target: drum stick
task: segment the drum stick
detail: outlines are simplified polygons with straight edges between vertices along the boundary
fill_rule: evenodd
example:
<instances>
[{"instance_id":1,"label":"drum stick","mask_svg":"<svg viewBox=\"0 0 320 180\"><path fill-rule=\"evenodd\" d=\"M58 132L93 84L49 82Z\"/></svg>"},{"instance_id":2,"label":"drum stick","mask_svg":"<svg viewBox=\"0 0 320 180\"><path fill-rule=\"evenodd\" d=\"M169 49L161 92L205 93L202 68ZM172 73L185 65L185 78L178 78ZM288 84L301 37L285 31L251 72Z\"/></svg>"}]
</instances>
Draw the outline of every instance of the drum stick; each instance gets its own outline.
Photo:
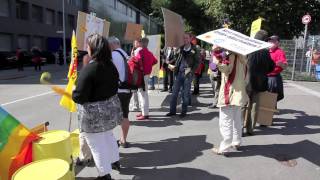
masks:
<instances>
[{"instance_id":1,"label":"drum stick","mask_svg":"<svg viewBox=\"0 0 320 180\"><path fill-rule=\"evenodd\" d=\"M65 96L71 99L72 98L71 94L67 92L62 88L58 86L54 85L52 85L51 81L50 83L51 78L51 74L48 72L44 72L43 74L42 72L40 79L40 83L43 84L50 86L53 91L58 94L62 96Z\"/></svg>"}]
</instances>

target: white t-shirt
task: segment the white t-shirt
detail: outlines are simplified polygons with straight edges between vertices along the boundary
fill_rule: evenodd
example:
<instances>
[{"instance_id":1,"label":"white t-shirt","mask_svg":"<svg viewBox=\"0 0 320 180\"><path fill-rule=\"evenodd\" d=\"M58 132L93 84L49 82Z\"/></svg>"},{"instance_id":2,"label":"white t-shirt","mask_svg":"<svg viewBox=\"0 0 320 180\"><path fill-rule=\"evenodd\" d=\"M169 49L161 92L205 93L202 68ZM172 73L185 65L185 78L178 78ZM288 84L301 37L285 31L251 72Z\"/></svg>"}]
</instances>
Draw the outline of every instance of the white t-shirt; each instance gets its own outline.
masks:
<instances>
[{"instance_id":1,"label":"white t-shirt","mask_svg":"<svg viewBox=\"0 0 320 180\"><path fill-rule=\"evenodd\" d=\"M112 51L112 60L117 69L119 74L119 78L122 83L125 79L125 66L124 62L125 63L121 54L120 53L116 51ZM131 92L127 89L118 89L118 93L128 93ZM123 55L127 58L128 58L128 56L126 52L120 48L115 49L121 51Z\"/></svg>"}]
</instances>

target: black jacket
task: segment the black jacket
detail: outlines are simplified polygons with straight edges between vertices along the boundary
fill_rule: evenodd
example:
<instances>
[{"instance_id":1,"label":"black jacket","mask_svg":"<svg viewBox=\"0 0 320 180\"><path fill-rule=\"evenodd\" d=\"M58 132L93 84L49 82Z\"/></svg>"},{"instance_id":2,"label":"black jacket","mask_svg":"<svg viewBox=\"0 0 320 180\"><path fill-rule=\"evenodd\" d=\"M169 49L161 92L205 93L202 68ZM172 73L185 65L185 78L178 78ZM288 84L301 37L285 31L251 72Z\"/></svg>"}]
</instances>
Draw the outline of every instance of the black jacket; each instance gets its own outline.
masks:
<instances>
[{"instance_id":1,"label":"black jacket","mask_svg":"<svg viewBox=\"0 0 320 180\"><path fill-rule=\"evenodd\" d=\"M176 64L175 73L176 75L179 71L179 67L183 58L185 58L187 66L187 68L191 68L191 72L194 73L198 67L200 58L199 50L194 46L192 44L191 49L191 50L187 52L184 52L184 46L180 47L175 55L175 66Z\"/></svg>"},{"instance_id":2,"label":"black jacket","mask_svg":"<svg viewBox=\"0 0 320 180\"><path fill-rule=\"evenodd\" d=\"M72 97L74 101L79 104L83 104L89 102L103 101L117 94L119 82L119 76L116 68L112 62L107 64L103 63L99 63L94 61L85 66L81 71L76 84L76 88L73 92Z\"/></svg>"},{"instance_id":3,"label":"black jacket","mask_svg":"<svg viewBox=\"0 0 320 180\"><path fill-rule=\"evenodd\" d=\"M275 68L275 64L271 58L269 51L267 49L263 49L258 51L257 51L248 55L248 60L250 76L250 82L251 88L253 91L260 92L267 91L268 87L268 79L267 74L271 72Z\"/></svg>"}]
</instances>

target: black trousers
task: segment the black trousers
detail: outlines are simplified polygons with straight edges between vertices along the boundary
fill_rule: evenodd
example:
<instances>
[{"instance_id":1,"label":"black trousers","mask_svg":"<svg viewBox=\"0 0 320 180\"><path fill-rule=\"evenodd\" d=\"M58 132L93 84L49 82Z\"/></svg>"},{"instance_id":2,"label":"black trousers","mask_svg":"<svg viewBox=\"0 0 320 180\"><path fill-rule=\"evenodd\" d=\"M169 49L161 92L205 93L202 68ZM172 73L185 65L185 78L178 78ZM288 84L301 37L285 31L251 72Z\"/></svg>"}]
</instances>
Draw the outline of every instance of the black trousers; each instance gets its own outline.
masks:
<instances>
[{"instance_id":1,"label":"black trousers","mask_svg":"<svg viewBox=\"0 0 320 180\"><path fill-rule=\"evenodd\" d=\"M168 85L170 90L171 89L172 90L174 79L174 75L173 71L172 71L167 67L163 67L164 73L164 80L163 85L164 83L164 89L166 90L168 89Z\"/></svg>"},{"instance_id":2,"label":"black trousers","mask_svg":"<svg viewBox=\"0 0 320 180\"><path fill-rule=\"evenodd\" d=\"M283 83L282 76L279 74L275 76L269 76L268 79L268 91L273 93L277 93L278 95L277 100L279 101L283 99L284 98L284 94Z\"/></svg>"}]
</instances>

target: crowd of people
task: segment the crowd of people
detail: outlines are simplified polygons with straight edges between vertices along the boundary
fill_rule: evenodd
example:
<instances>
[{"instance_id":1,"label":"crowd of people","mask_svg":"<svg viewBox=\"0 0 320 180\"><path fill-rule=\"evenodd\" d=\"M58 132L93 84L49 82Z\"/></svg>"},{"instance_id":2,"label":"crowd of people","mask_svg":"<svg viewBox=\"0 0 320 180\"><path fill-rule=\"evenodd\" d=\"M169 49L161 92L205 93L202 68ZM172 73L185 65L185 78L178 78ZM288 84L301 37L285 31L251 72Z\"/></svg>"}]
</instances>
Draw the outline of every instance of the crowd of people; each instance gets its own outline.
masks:
<instances>
[{"instance_id":1,"label":"crowd of people","mask_svg":"<svg viewBox=\"0 0 320 180\"><path fill-rule=\"evenodd\" d=\"M194 82L193 95L199 94L200 79L205 70L206 52L193 43L193 35L186 32L183 36L184 44L180 47L165 47L162 51L161 59L157 59L148 49L148 38L142 38L135 41L130 56L122 49L120 40L116 37L105 38L97 34L89 36L87 40L87 54L83 59L83 67L80 72L72 98L78 105L78 114L80 133L80 142L81 150L77 165L84 165L93 159L99 173L98 179L111 179L111 169L120 170L119 153L118 147L129 148L127 138L130 126L129 111L141 111L136 115L137 120L147 120L149 116L149 88L148 84L153 66L159 61L164 72L162 92L172 93L170 97L170 108L166 116L176 116L178 101L182 101L182 109L179 115L181 119L188 115L188 107L191 102L191 96L192 82ZM208 69L209 77L212 87L213 100L209 108L219 108L219 127L222 138L220 145L212 148L213 152L219 155L226 155L230 148L239 149L244 127L247 135L253 135L257 120L257 113L259 105L258 93L266 91L277 93L279 101L284 98L281 71L286 67L287 63L284 51L279 48L279 36L273 36L269 37L266 31L260 30L254 38L274 44L270 49L263 49L246 56L222 48L214 45L211 50ZM140 66L143 74L143 82L139 87L133 88L128 85L128 61L133 61ZM118 141L114 136L112 130L120 124L122 132Z\"/></svg>"}]
</instances>

